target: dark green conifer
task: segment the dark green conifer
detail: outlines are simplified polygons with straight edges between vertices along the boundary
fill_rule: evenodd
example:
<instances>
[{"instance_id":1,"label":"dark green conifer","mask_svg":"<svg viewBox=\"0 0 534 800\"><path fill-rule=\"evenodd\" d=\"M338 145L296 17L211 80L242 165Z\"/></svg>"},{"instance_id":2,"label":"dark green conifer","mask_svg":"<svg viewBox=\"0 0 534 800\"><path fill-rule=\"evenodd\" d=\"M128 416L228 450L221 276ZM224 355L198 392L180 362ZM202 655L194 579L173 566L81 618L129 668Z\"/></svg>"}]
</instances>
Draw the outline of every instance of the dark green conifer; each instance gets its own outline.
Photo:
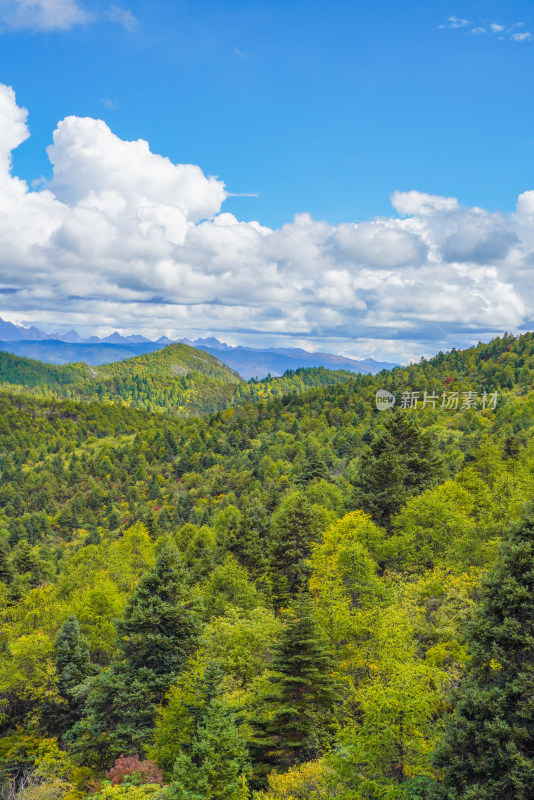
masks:
<instances>
[{"instance_id":1,"label":"dark green conifer","mask_svg":"<svg viewBox=\"0 0 534 800\"><path fill-rule=\"evenodd\" d=\"M145 573L134 590L126 607L124 619L117 624L119 656L109 669L96 678L85 705L84 718L73 728L70 738L74 749L98 768L108 767L120 754L131 755L145 752L152 735L157 705L162 701L169 687L186 663L196 644L200 626L200 614L178 554L165 546L159 554L155 566Z\"/></svg>"},{"instance_id":2,"label":"dark green conifer","mask_svg":"<svg viewBox=\"0 0 534 800\"><path fill-rule=\"evenodd\" d=\"M481 605L475 614L468 632L471 655L466 674L454 698L454 712L450 718L444 738L435 756L435 763L443 772L433 796L442 800L532 800L534 796L534 506L531 505L522 521L515 524L502 548L499 561L490 573L483 587Z\"/></svg>"},{"instance_id":3,"label":"dark green conifer","mask_svg":"<svg viewBox=\"0 0 534 800\"><path fill-rule=\"evenodd\" d=\"M9 556L8 549L3 543L0 546L0 581L1 581L7 584L11 583L13 576L13 570Z\"/></svg>"},{"instance_id":4,"label":"dark green conifer","mask_svg":"<svg viewBox=\"0 0 534 800\"><path fill-rule=\"evenodd\" d=\"M264 573L268 566L267 549L267 535L269 527L269 523L266 510L258 498L254 496L243 500L241 506L241 516L239 522L236 539L232 550L242 564L246 567L253 578L258 578Z\"/></svg>"},{"instance_id":5,"label":"dark green conifer","mask_svg":"<svg viewBox=\"0 0 534 800\"><path fill-rule=\"evenodd\" d=\"M329 477L328 469L325 458L316 441L310 440L306 445L305 454L302 471L299 477L299 481L300 485L304 486L316 480L325 479Z\"/></svg>"},{"instance_id":6,"label":"dark green conifer","mask_svg":"<svg viewBox=\"0 0 534 800\"><path fill-rule=\"evenodd\" d=\"M391 517L398 512L408 498L435 484L441 478L441 463L429 434L421 431L412 413L399 410L388 414L383 430L373 439L370 450L364 453L362 457L354 498L355 505L371 514L378 524L387 525Z\"/></svg>"},{"instance_id":7,"label":"dark green conifer","mask_svg":"<svg viewBox=\"0 0 534 800\"><path fill-rule=\"evenodd\" d=\"M81 632L77 618L72 614L65 622L59 632L55 642L56 664L56 669L58 676L58 691L67 704L65 708L61 709L59 724L60 730L65 730L73 725L80 718L82 709L76 691L87 677L94 673L94 668L90 660L89 644L86 638Z\"/></svg>"},{"instance_id":8,"label":"dark green conifer","mask_svg":"<svg viewBox=\"0 0 534 800\"><path fill-rule=\"evenodd\" d=\"M307 586L311 571L309 560L312 544L317 538L318 528L312 507L304 494L300 490L288 495L274 516L271 528L271 566L274 598L278 606L284 605L302 589Z\"/></svg>"},{"instance_id":9,"label":"dark green conifer","mask_svg":"<svg viewBox=\"0 0 534 800\"><path fill-rule=\"evenodd\" d=\"M211 701L206 711L204 720L198 728L190 753L182 752L175 763L172 780L168 792L169 800L246 800L246 775L250 767L248 752L235 721L234 714L222 698L216 696Z\"/></svg>"},{"instance_id":10,"label":"dark green conifer","mask_svg":"<svg viewBox=\"0 0 534 800\"><path fill-rule=\"evenodd\" d=\"M334 668L332 659L315 617L312 602L305 593L301 593L291 607L288 621L274 653L272 668L274 673L270 678L273 688L273 694L264 699L264 707L274 709L267 719L256 722L258 734L256 749L259 760L272 767L289 767L318 757L328 746L332 739L334 707L337 699L336 685L332 676Z\"/></svg>"}]
</instances>

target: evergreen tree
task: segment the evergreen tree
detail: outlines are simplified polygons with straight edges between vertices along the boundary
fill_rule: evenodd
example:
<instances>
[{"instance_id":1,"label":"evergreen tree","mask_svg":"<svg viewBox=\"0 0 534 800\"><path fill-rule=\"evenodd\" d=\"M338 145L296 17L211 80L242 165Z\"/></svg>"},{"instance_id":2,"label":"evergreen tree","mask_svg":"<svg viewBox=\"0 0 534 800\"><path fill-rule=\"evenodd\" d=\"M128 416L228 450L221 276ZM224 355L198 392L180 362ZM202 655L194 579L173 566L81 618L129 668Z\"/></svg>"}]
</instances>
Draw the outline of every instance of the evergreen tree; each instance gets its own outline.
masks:
<instances>
[{"instance_id":1,"label":"evergreen tree","mask_svg":"<svg viewBox=\"0 0 534 800\"><path fill-rule=\"evenodd\" d=\"M434 797L440 800L496 800L532 800L534 796L534 505L531 505L522 521L515 524L502 548L499 561L490 573L483 587L481 605L474 615L468 633L471 655L466 674L454 698L454 712L450 719L444 738L435 756L435 764L442 769L442 778L435 790Z\"/></svg>"},{"instance_id":2,"label":"evergreen tree","mask_svg":"<svg viewBox=\"0 0 534 800\"><path fill-rule=\"evenodd\" d=\"M172 781L167 794L168 800L246 800L248 793L246 789L246 775L250 766L247 749L237 727L232 710L228 706L220 697L214 697L207 709L203 723L199 727L191 749L191 754L182 752L175 763Z\"/></svg>"},{"instance_id":3,"label":"evergreen tree","mask_svg":"<svg viewBox=\"0 0 534 800\"><path fill-rule=\"evenodd\" d=\"M166 546L158 556L155 566L142 577L130 598L125 611L124 619L117 623L118 638L123 654L131 669L150 669L159 674L174 675L183 668L198 634L199 620L184 567L178 554Z\"/></svg>"},{"instance_id":4,"label":"evergreen tree","mask_svg":"<svg viewBox=\"0 0 534 800\"><path fill-rule=\"evenodd\" d=\"M257 497L253 497L244 499L241 505L241 516L239 522L235 544L232 550L242 564L246 567L253 578L258 578L264 573L267 567L266 543L269 524L267 514L265 509Z\"/></svg>"},{"instance_id":5,"label":"evergreen tree","mask_svg":"<svg viewBox=\"0 0 534 800\"><path fill-rule=\"evenodd\" d=\"M26 540L22 539L18 544L16 549L13 554L12 563L17 573L22 576L28 574L30 577L30 584L35 587L40 584L43 579L43 566L38 554L34 548L33 550Z\"/></svg>"},{"instance_id":6,"label":"evergreen tree","mask_svg":"<svg viewBox=\"0 0 534 800\"><path fill-rule=\"evenodd\" d=\"M157 706L163 699L169 687L185 664L197 641L200 622L200 613L191 591L182 563L174 551L166 547L161 552L154 567L146 572L134 590L126 607L124 619L117 623L118 644L120 655L107 671L97 676L86 702L84 718L76 725L70 737L76 750L100 767L107 766L121 754L130 755L144 752L150 740Z\"/></svg>"},{"instance_id":7,"label":"evergreen tree","mask_svg":"<svg viewBox=\"0 0 534 800\"><path fill-rule=\"evenodd\" d=\"M72 726L81 715L82 708L80 706L76 690L89 675L93 674L94 670L90 660L89 644L86 638L81 632L77 618L72 614L65 622L58 634L55 645L56 661L56 669L58 676L58 689L61 696L67 703L67 707L61 713L59 723L60 728L64 730Z\"/></svg>"},{"instance_id":8,"label":"evergreen tree","mask_svg":"<svg viewBox=\"0 0 534 800\"><path fill-rule=\"evenodd\" d=\"M256 745L257 756L260 761L274 767L289 767L318 757L330 743L333 731L333 713L337 695L335 683L332 677L334 668L332 659L315 617L311 601L305 593L301 593L291 607L288 622L275 649L270 680L274 690L272 695L264 698L264 707L271 705L273 710L267 719L256 721L258 735Z\"/></svg>"},{"instance_id":9,"label":"evergreen tree","mask_svg":"<svg viewBox=\"0 0 534 800\"><path fill-rule=\"evenodd\" d=\"M441 476L441 462L435 451L430 435L421 431L413 415L405 411L396 411L388 415L383 430L373 439L370 450L363 454L355 490L355 505L372 515L374 520L381 525L388 525L390 518L397 513L408 498L435 484Z\"/></svg>"},{"instance_id":10,"label":"evergreen tree","mask_svg":"<svg viewBox=\"0 0 534 800\"><path fill-rule=\"evenodd\" d=\"M312 544L317 538L318 528L312 507L304 494L298 490L288 496L274 516L271 531L271 555L273 590L276 601L279 606L284 605L306 585L312 572L309 561Z\"/></svg>"},{"instance_id":11,"label":"evergreen tree","mask_svg":"<svg viewBox=\"0 0 534 800\"><path fill-rule=\"evenodd\" d=\"M305 456L302 471L299 477L299 483L303 486L305 486L313 481L323 479L327 479L329 476L327 465L324 456L315 440L309 440L306 445Z\"/></svg>"},{"instance_id":12,"label":"evergreen tree","mask_svg":"<svg viewBox=\"0 0 534 800\"><path fill-rule=\"evenodd\" d=\"M8 550L6 546L2 543L0 546L0 581L1 581L7 584L11 583L13 576L13 570L9 556Z\"/></svg>"}]
</instances>

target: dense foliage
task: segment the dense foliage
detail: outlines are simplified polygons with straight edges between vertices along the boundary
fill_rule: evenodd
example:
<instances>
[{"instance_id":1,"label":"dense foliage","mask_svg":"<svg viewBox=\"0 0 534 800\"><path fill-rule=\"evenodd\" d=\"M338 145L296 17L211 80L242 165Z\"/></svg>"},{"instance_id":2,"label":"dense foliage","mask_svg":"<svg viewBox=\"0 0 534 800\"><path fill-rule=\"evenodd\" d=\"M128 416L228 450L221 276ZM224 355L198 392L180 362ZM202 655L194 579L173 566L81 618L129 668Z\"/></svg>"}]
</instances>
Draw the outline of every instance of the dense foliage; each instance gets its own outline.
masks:
<instances>
[{"instance_id":1,"label":"dense foliage","mask_svg":"<svg viewBox=\"0 0 534 800\"><path fill-rule=\"evenodd\" d=\"M267 379L245 383L238 374L211 355L184 344L174 344L155 352L96 367L81 363L59 366L0 352L0 388L8 391L21 390L40 397L121 404L154 412L161 411L178 414L183 417L220 410L243 401L285 394L290 391L300 391L315 386L329 385L349 380L353 374L343 371L332 372L323 368L299 369L275 380Z\"/></svg>"},{"instance_id":2,"label":"dense foliage","mask_svg":"<svg viewBox=\"0 0 534 800\"><path fill-rule=\"evenodd\" d=\"M226 375L227 394L215 414L184 419L164 412L164 373L151 363L144 410L119 390L136 376L110 364L107 394L84 394L85 375L75 399L61 399L61 380L54 388L45 365L42 382L15 368L0 396L0 781L25 798L140 798L258 800L483 797L484 763L492 752L500 765L493 796L510 797L509 780L528 780L531 732L525 720L531 704L532 640L532 518L524 505L531 500L534 469L534 336L509 337L376 376L356 376L333 383L324 370L298 371L283 378L246 384ZM374 393L381 387L397 395L396 411L376 412ZM72 366L67 383L69 393L85 366ZM493 735L483 723L488 716L497 722ZM216 374L201 379L220 388ZM494 406L481 398L497 391ZM151 390L158 413L149 413ZM198 392L198 409L209 395ZM438 400L423 403L424 392Z\"/></svg>"}]
</instances>

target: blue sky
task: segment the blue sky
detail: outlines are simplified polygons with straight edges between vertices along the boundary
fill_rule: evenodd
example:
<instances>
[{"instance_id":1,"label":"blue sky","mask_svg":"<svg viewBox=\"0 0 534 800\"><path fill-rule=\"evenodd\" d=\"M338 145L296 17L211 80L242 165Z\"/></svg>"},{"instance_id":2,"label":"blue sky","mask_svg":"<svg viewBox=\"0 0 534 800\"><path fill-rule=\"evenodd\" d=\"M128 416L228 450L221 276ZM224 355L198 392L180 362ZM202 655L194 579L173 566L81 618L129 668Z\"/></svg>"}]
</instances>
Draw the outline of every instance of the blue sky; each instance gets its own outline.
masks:
<instances>
[{"instance_id":1,"label":"blue sky","mask_svg":"<svg viewBox=\"0 0 534 800\"><path fill-rule=\"evenodd\" d=\"M156 333L195 334L212 333L233 342L294 343L360 355L411 357L490 336L505 328L525 330L532 316L521 280L529 289L530 250L514 212L522 194L524 218L534 183L534 106L533 102L534 8L529 2L423 2L419 0L367 0L363 2L172 2L78 3L74 0L0 0L0 82L15 89L17 107L28 108L29 137L14 149L12 173L41 191L48 186L62 202L73 203L58 187L46 149L59 122L67 117L101 119L121 141L147 140L152 153L168 157L175 164L197 164L206 176L219 176L229 194L221 208L242 223L256 220L286 242L252 254L235 244L251 284L264 285L274 262L286 279L274 289L267 280L264 303L251 286L249 300L222 293L205 286L182 299L168 274L161 278L164 262L177 283L190 285L190 273L213 276L214 251L197 244L207 261L189 259L187 280L180 271L184 253L159 254L148 267L161 276L149 293L147 276L132 283L117 278L115 265L104 272L114 297L106 305L90 285L66 290L60 267L34 296L6 274L3 287L12 291L2 315L17 321L108 331L110 327ZM421 238L420 247L439 249L440 272L421 256L419 245L397 262L383 250L399 246L372 228L373 252L353 244L332 262L332 238L346 235L345 224L411 218L402 235ZM429 314L418 315L410 302L393 309L388 293L373 294L376 278L404 269L398 280L428 307L429 280L443 287L444 297ZM302 255L308 245L321 248L325 261L307 267L292 250L278 230L292 225L295 214L307 214L331 228L294 234ZM392 207L391 194L412 192L457 199L467 216L434 203L430 224L425 202ZM443 230L472 243L471 251L447 256ZM455 315L448 307L463 289L477 297ZM236 306L249 310L215 318L200 306ZM55 150L70 153L79 133L72 128ZM64 235L62 256L69 283L78 267L65 254ZM521 266L513 260L513 243L521 240ZM92 303L90 315L75 305L82 296ZM338 297L354 291L353 310ZM168 303L197 311L173 314ZM309 276L333 272L330 283ZM34 285L36 273L28 269L27 286ZM473 224L473 206L485 211ZM140 319L139 304L147 305L147 318ZM309 299L294 298L296 285ZM473 242L483 227L485 243ZM220 211L208 203L206 215ZM318 324L313 302L320 304ZM159 203L156 188L150 202ZM230 267L218 277L224 283Z\"/></svg>"}]
</instances>

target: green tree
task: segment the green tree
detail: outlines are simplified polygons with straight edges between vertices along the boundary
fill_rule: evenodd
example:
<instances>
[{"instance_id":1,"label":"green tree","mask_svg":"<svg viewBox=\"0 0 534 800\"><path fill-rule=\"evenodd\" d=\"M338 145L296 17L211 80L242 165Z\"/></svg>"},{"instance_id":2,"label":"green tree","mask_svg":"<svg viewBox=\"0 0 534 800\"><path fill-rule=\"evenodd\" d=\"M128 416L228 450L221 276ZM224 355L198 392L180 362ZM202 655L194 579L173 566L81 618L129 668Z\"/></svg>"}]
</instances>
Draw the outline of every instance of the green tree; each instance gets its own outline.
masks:
<instances>
[{"instance_id":1,"label":"green tree","mask_svg":"<svg viewBox=\"0 0 534 800\"><path fill-rule=\"evenodd\" d=\"M435 755L435 763L442 771L442 777L437 785L434 797L446 800L481 800L534 798L534 506L530 505L522 521L511 527L507 541L503 544L499 559L483 585L480 608L474 613L468 633L471 655L466 674L454 697L454 712L449 720L445 736Z\"/></svg>"},{"instance_id":2,"label":"green tree","mask_svg":"<svg viewBox=\"0 0 534 800\"><path fill-rule=\"evenodd\" d=\"M86 702L84 718L73 728L70 738L74 747L99 768L107 766L121 754L130 755L144 752L151 739L157 707L186 663L196 644L199 632L200 614L178 553L164 546L154 566L145 573L129 599L123 620L117 623L119 657L108 670L96 677Z\"/></svg>"},{"instance_id":3,"label":"green tree","mask_svg":"<svg viewBox=\"0 0 534 800\"><path fill-rule=\"evenodd\" d=\"M396 411L388 415L383 429L375 436L369 451L365 452L362 458L355 489L355 504L371 514L374 520L381 525L387 525L391 517L398 512L408 498L435 484L441 476L441 463L429 434L421 431L413 415L405 411Z\"/></svg>"},{"instance_id":4,"label":"green tree","mask_svg":"<svg viewBox=\"0 0 534 800\"><path fill-rule=\"evenodd\" d=\"M199 726L190 753L182 752L178 757L175 764L171 783L166 793L169 800L246 800L248 793L246 789L246 775L251 767L247 749L237 727L233 712L222 698L215 696L209 704L203 722Z\"/></svg>"},{"instance_id":5,"label":"green tree","mask_svg":"<svg viewBox=\"0 0 534 800\"><path fill-rule=\"evenodd\" d=\"M13 577L13 568L9 557L8 548L2 542L0 545L0 581L8 584L12 581Z\"/></svg>"},{"instance_id":6,"label":"green tree","mask_svg":"<svg viewBox=\"0 0 534 800\"><path fill-rule=\"evenodd\" d=\"M89 645L85 636L81 632L77 618L72 614L65 622L59 632L55 642L56 668L58 679L58 689L61 696L66 702L67 706L61 713L60 726L62 730L71 727L81 715L82 710L76 690L89 675L93 674L94 669L90 660Z\"/></svg>"},{"instance_id":7,"label":"green tree","mask_svg":"<svg viewBox=\"0 0 534 800\"><path fill-rule=\"evenodd\" d=\"M305 486L313 481L328 478L328 469L324 455L316 441L311 438L306 444L302 471L299 476L299 481L302 486Z\"/></svg>"},{"instance_id":8,"label":"green tree","mask_svg":"<svg viewBox=\"0 0 534 800\"><path fill-rule=\"evenodd\" d=\"M285 768L315 758L323 752L332 739L334 706L337 698L337 689L332 675L334 667L327 645L319 628L311 601L305 593L300 593L290 608L287 623L275 648L270 681L273 692L263 699L268 710L266 718L256 720L257 738L255 748L259 760L268 765Z\"/></svg>"},{"instance_id":9,"label":"green tree","mask_svg":"<svg viewBox=\"0 0 534 800\"><path fill-rule=\"evenodd\" d=\"M271 529L271 555L273 591L276 602L280 606L285 604L307 585L311 572L310 559L312 544L317 538L319 530L319 522L310 503L303 492L295 491L286 497L273 518Z\"/></svg>"}]
</instances>

